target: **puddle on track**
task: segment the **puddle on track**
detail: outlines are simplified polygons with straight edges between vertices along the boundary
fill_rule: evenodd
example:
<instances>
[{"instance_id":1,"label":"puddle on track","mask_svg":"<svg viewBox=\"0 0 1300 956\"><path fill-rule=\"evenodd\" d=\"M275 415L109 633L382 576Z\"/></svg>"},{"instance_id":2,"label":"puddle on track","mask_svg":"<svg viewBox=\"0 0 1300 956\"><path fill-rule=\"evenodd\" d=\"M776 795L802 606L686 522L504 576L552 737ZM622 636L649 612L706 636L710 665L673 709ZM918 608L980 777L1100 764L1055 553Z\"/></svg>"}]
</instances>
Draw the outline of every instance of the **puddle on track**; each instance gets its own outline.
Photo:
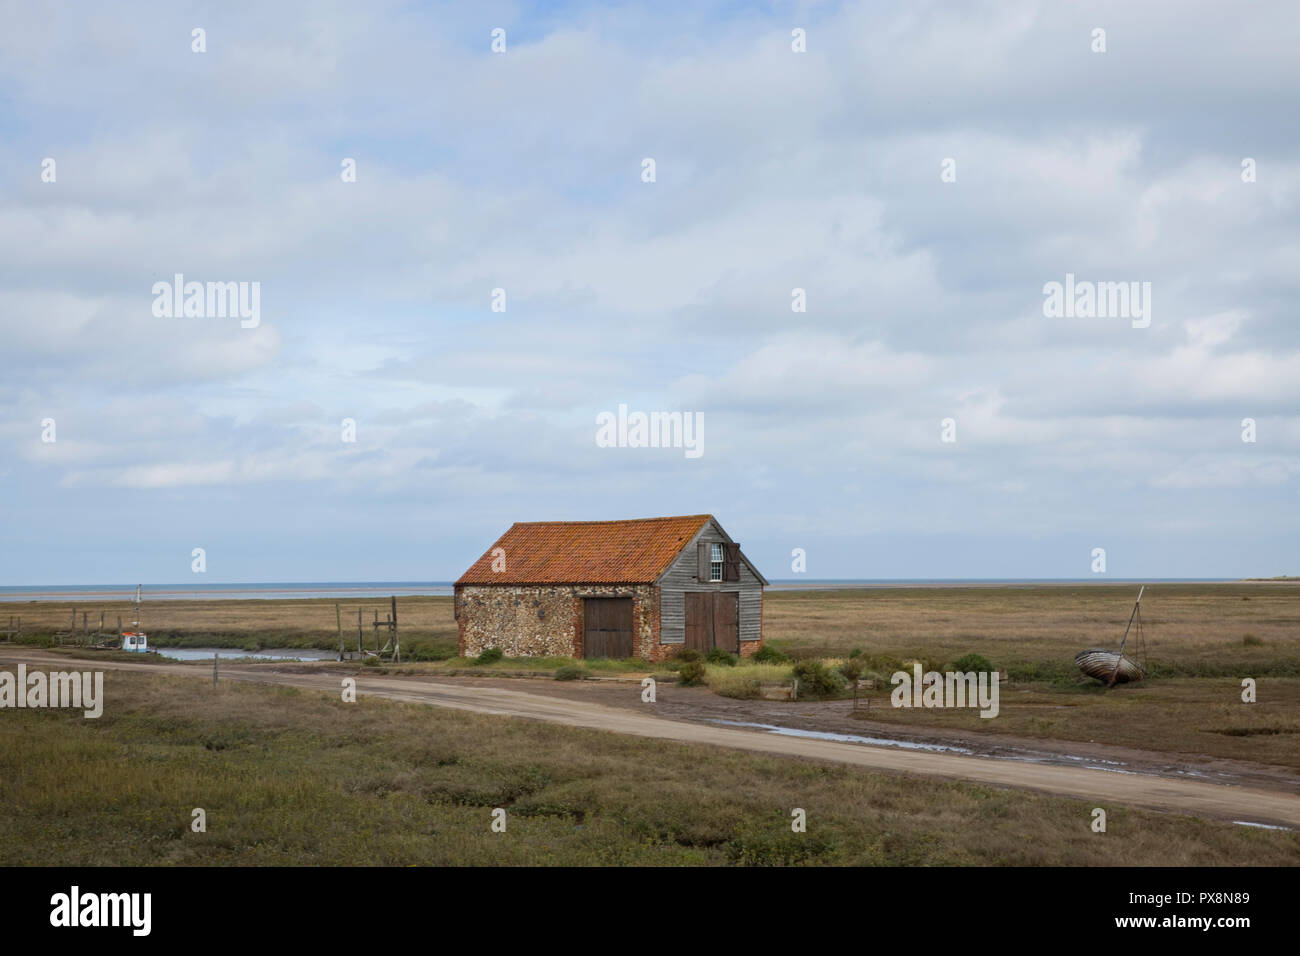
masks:
<instances>
[{"instance_id":1,"label":"puddle on track","mask_svg":"<svg viewBox=\"0 0 1300 956\"><path fill-rule=\"evenodd\" d=\"M945 745L917 743L886 738L881 738L816 731L801 730L762 723L726 720L713 718L710 722L727 725L761 729L781 735L815 739L893 747L904 749L940 752L950 752L977 756L974 751L964 748Z\"/></svg>"},{"instance_id":2,"label":"puddle on track","mask_svg":"<svg viewBox=\"0 0 1300 956\"><path fill-rule=\"evenodd\" d=\"M1234 824L1249 827L1285 831L1289 831L1293 828L1279 825L1272 825L1254 822L1244 821L1232 821Z\"/></svg>"},{"instance_id":3,"label":"puddle on track","mask_svg":"<svg viewBox=\"0 0 1300 956\"><path fill-rule=\"evenodd\" d=\"M1160 777L1164 774L1125 769L1123 762L1073 755L1013 750L1005 754L981 753L972 749L948 745L922 743L892 739L821 731L803 730L756 722L736 721L713 718L709 722L726 725L759 729L780 735L910 750L952 753L989 759L1001 759L1040 764L1062 764L1068 761L1089 769L1121 774Z\"/></svg>"}]
</instances>

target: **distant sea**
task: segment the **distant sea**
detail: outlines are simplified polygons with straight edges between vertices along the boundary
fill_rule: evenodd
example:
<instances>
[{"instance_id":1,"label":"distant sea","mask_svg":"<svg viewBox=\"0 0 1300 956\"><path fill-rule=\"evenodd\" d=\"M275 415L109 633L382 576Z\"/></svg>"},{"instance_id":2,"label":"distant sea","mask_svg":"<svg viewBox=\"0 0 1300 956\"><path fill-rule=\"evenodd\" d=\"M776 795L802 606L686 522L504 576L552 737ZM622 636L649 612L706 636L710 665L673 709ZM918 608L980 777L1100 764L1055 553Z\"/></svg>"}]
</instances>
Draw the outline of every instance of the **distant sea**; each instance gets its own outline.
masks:
<instances>
[{"instance_id":1,"label":"distant sea","mask_svg":"<svg viewBox=\"0 0 1300 956\"><path fill-rule=\"evenodd\" d=\"M450 596L453 592L453 582L270 582L266 583L158 584L142 585L142 600L290 599L404 596ZM885 588L1003 587L1016 586L1093 585L1184 583L1225 583L1240 579L1212 578L1137 579L1105 578L1082 579L901 579L773 580L770 590L803 590ZM0 586L0 602L133 600L136 585L76 585L72 586Z\"/></svg>"},{"instance_id":2,"label":"distant sea","mask_svg":"<svg viewBox=\"0 0 1300 956\"><path fill-rule=\"evenodd\" d=\"M395 596L450 596L453 592L452 582L270 582L266 583L219 583L205 584L183 583L141 585L141 600L291 599ZM76 601L134 600L136 585L77 585L73 586L24 586L0 587L0 602L45 600Z\"/></svg>"}]
</instances>

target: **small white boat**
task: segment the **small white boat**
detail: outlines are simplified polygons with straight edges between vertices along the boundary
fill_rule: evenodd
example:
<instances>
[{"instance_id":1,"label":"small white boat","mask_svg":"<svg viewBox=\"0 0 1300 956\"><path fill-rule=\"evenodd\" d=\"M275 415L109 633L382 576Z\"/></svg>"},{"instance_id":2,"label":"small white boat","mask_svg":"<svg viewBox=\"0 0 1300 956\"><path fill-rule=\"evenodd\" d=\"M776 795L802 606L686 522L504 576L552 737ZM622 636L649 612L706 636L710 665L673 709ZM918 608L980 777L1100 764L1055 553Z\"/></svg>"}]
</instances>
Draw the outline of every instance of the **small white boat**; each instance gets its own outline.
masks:
<instances>
[{"instance_id":1,"label":"small white boat","mask_svg":"<svg viewBox=\"0 0 1300 956\"><path fill-rule=\"evenodd\" d=\"M133 652L149 652L147 633L135 631L128 631L121 634L121 650Z\"/></svg>"},{"instance_id":2,"label":"small white boat","mask_svg":"<svg viewBox=\"0 0 1300 956\"><path fill-rule=\"evenodd\" d=\"M132 623L133 630L121 632L120 636L121 640L120 649L124 651L142 653L150 653L147 634L140 630L140 618L141 586L137 584L137 590L135 602L135 619Z\"/></svg>"}]
</instances>

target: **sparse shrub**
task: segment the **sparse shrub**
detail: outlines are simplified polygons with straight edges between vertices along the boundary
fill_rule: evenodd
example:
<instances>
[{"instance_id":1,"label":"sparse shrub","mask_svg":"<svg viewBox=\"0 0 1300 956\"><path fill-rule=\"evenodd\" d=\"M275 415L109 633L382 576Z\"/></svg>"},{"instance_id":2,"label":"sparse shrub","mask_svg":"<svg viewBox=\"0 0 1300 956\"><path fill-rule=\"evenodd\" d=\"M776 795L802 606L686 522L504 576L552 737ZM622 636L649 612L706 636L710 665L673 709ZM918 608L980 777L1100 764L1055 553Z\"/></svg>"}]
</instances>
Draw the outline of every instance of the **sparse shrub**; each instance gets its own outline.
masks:
<instances>
[{"instance_id":1,"label":"sparse shrub","mask_svg":"<svg viewBox=\"0 0 1300 956\"><path fill-rule=\"evenodd\" d=\"M710 690L720 696L741 699L755 699L761 697L763 684L775 684L788 685L790 681L790 671L786 665L774 664L756 664L748 661L741 666L734 667L708 667L705 682Z\"/></svg>"},{"instance_id":2,"label":"sparse shrub","mask_svg":"<svg viewBox=\"0 0 1300 956\"><path fill-rule=\"evenodd\" d=\"M750 659L757 663L782 664L789 663L790 658L786 655L774 647L768 644L764 644L757 652L752 655Z\"/></svg>"},{"instance_id":3,"label":"sparse shrub","mask_svg":"<svg viewBox=\"0 0 1300 956\"><path fill-rule=\"evenodd\" d=\"M363 659L363 666L374 667L379 665L380 659L374 656L369 656Z\"/></svg>"},{"instance_id":4,"label":"sparse shrub","mask_svg":"<svg viewBox=\"0 0 1300 956\"><path fill-rule=\"evenodd\" d=\"M1242 737L1251 736L1287 734L1296 733L1296 728L1277 726L1266 726L1262 727L1230 727L1217 730L1215 732L1229 736L1238 736Z\"/></svg>"},{"instance_id":5,"label":"sparse shrub","mask_svg":"<svg viewBox=\"0 0 1300 956\"><path fill-rule=\"evenodd\" d=\"M854 648L849 655L850 658L856 658L862 655L863 651L859 648Z\"/></svg>"},{"instance_id":6,"label":"sparse shrub","mask_svg":"<svg viewBox=\"0 0 1300 956\"><path fill-rule=\"evenodd\" d=\"M707 662L717 664L728 666L735 666L737 662L737 656L721 648L714 648L708 654L706 658Z\"/></svg>"},{"instance_id":7,"label":"sparse shrub","mask_svg":"<svg viewBox=\"0 0 1300 956\"><path fill-rule=\"evenodd\" d=\"M693 648L685 648L674 657L674 661L685 663L699 661L703 660L703 655L697 650Z\"/></svg>"},{"instance_id":8,"label":"sparse shrub","mask_svg":"<svg viewBox=\"0 0 1300 956\"><path fill-rule=\"evenodd\" d=\"M865 671L888 674L901 670L906 669L902 661L895 656L882 654L869 654L863 653L859 658L863 665Z\"/></svg>"},{"instance_id":9,"label":"sparse shrub","mask_svg":"<svg viewBox=\"0 0 1300 956\"><path fill-rule=\"evenodd\" d=\"M1248 646L1261 646L1265 643L1262 639L1252 634L1244 634L1242 641L1243 645Z\"/></svg>"},{"instance_id":10,"label":"sparse shrub","mask_svg":"<svg viewBox=\"0 0 1300 956\"><path fill-rule=\"evenodd\" d=\"M844 677L837 671L830 669L820 660L803 660L795 664L793 671L794 677L798 679L799 697L825 697L837 694L844 689L846 682Z\"/></svg>"},{"instance_id":11,"label":"sparse shrub","mask_svg":"<svg viewBox=\"0 0 1300 956\"><path fill-rule=\"evenodd\" d=\"M922 673L937 672L942 672L947 669L944 661L926 656L922 657L912 658L901 662L900 666L895 669L912 672L916 664L920 664Z\"/></svg>"},{"instance_id":12,"label":"sparse shrub","mask_svg":"<svg viewBox=\"0 0 1300 956\"><path fill-rule=\"evenodd\" d=\"M711 690L720 696L737 699L758 699L761 695L761 683L758 678L748 675L743 671L732 673L726 673L722 679L717 681L710 679L709 684Z\"/></svg>"},{"instance_id":13,"label":"sparse shrub","mask_svg":"<svg viewBox=\"0 0 1300 956\"><path fill-rule=\"evenodd\" d=\"M953 664L953 670L961 673L974 672L993 672L994 668L987 658L977 653L971 652L960 657Z\"/></svg>"},{"instance_id":14,"label":"sparse shrub","mask_svg":"<svg viewBox=\"0 0 1300 956\"><path fill-rule=\"evenodd\" d=\"M576 665L566 665L557 669L554 676L555 680L565 681L570 680L582 680L587 678L588 672L582 666Z\"/></svg>"},{"instance_id":15,"label":"sparse shrub","mask_svg":"<svg viewBox=\"0 0 1300 956\"><path fill-rule=\"evenodd\" d=\"M409 645L404 642L402 646L402 655L404 660L415 662L448 660L457 656L457 650L455 642L432 641L424 643L414 643Z\"/></svg>"},{"instance_id":16,"label":"sparse shrub","mask_svg":"<svg viewBox=\"0 0 1300 956\"><path fill-rule=\"evenodd\" d=\"M500 648L493 647L483 650L475 659L475 663L479 665L491 664L500 661L503 657L503 653Z\"/></svg>"},{"instance_id":17,"label":"sparse shrub","mask_svg":"<svg viewBox=\"0 0 1300 956\"><path fill-rule=\"evenodd\" d=\"M1063 658L1057 660L1008 662L1007 667L1008 679L1017 683L1033 683L1038 682L1054 684L1061 686L1073 686L1079 682L1080 672L1072 659ZM1154 667L1148 671L1148 679L1153 675Z\"/></svg>"},{"instance_id":18,"label":"sparse shrub","mask_svg":"<svg viewBox=\"0 0 1300 956\"><path fill-rule=\"evenodd\" d=\"M706 671L704 663L697 659L689 660L682 664L678 671L679 683L685 686L696 686L704 683Z\"/></svg>"},{"instance_id":19,"label":"sparse shrub","mask_svg":"<svg viewBox=\"0 0 1300 956\"><path fill-rule=\"evenodd\" d=\"M840 664L838 670L850 684L855 683L860 677L864 669L862 661L856 657L850 656L851 657Z\"/></svg>"},{"instance_id":20,"label":"sparse shrub","mask_svg":"<svg viewBox=\"0 0 1300 956\"><path fill-rule=\"evenodd\" d=\"M816 863L834 855L834 843L826 837L815 834L796 834L789 832L788 822L782 819L782 826L761 827L752 825L736 828L735 835L725 846L731 864L742 866L779 866L784 867Z\"/></svg>"}]
</instances>

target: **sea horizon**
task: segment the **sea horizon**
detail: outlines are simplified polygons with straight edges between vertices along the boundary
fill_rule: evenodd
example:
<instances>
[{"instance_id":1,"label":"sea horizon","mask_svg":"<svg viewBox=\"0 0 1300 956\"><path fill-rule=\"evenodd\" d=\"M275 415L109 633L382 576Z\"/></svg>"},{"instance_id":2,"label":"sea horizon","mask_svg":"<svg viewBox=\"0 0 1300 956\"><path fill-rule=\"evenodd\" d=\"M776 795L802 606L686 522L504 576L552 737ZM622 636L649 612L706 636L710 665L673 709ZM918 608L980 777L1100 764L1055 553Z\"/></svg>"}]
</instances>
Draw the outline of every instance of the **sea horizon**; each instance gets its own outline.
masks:
<instances>
[{"instance_id":1,"label":"sea horizon","mask_svg":"<svg viewBox=\"0 0 1300 956\"><path fill-rule=\"evenodd\" d=\"M139 584L142 600L257 599L269 600L389 596L452 596L453 581L417 581L333 582L307 581L303 582L219 582L200 584L176 582ZM1273 580L1264 578L1037 578L1002 578L772 579L768 589L781 591L910 588L1094 585L1214 584ZM0 585L0 603L33 602L43 600L77 601L110 600L134 600L137 584L89 584L85 585Z\"/></svg>"}]
</instances>

